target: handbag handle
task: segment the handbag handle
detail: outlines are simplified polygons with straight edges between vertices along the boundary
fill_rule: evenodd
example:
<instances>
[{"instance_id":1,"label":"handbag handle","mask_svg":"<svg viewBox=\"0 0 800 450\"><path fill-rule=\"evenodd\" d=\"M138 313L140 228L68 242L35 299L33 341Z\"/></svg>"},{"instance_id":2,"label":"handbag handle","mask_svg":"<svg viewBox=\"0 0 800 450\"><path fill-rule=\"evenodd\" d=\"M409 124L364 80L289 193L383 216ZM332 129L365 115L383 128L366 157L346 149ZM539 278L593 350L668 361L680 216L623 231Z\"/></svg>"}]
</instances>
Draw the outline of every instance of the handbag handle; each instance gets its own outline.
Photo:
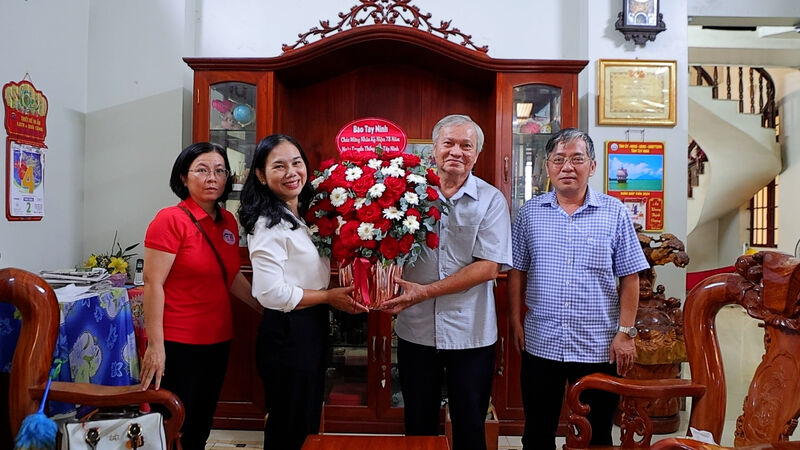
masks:
<instances>
[{"instance_id":1,"label":"handbag handle","mask_svg":"<svg viewBox=\"0 0 800 450\"><path fill-rule=\"evenodd\" d=\"M214 245L208 236L195 217L185 206L179 205L178 207L184 211L191 219L200 232L211 247L222 271L222 275L225 283L226 292L228 289L228 279L227 272L224 265L223 261Z\"/></svg>"}]
</instances>

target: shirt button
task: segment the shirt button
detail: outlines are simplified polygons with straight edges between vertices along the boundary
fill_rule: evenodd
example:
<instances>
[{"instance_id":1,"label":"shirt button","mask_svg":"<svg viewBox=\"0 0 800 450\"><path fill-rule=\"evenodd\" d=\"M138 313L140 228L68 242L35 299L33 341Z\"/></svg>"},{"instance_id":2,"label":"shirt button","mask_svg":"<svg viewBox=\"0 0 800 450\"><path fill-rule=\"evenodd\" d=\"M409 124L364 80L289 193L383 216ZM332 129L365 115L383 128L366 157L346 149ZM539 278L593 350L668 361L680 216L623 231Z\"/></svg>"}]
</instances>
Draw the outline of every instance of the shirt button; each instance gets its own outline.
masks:
<instances>
[{"instance_id":1,"label":"shirt button","mask_svg":"<svg viewBox=\"0 0 800 450\"><path fill-rule=\"evenodd\" d=\"M570 326L566 323L564 323L563 326L563 328L567 328Z\"/></svg>"},{"instance_id":2,"label":"shirt button","mask_svg":"<svg viewBox=\"0 0 800 450\"><path fill-rule=\"evenodd\" d=\"M565 302L564 305L565 308L568 308L569 306L569 302Z\"/></svg>"},{"instance_id":3,"label":"shirt button","mask_svg":"<svg viewBox=\"0 0 800 450\"><path fill-rule=\"evenodd\" d=\"M569 286L571 283L568 279L565 283L565 285Z\"/></svg>"}]
</instances>

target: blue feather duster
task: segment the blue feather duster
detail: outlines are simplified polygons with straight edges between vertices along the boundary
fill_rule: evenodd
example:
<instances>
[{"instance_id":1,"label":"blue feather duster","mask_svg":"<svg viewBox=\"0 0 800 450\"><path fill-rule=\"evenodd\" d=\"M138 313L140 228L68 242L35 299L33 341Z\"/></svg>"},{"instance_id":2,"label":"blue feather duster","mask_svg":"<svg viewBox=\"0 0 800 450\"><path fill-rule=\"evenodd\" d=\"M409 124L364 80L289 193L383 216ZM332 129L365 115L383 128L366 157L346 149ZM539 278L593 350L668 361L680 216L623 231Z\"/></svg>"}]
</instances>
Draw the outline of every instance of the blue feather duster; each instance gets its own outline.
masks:
<instances>
[{"instance_id":1,"label":"blue feather duster","mask_svg":"<svg viewBox=\"0 0 800 450\"><path fill-rule=\"evenodd\" d=\"M60 370L62 361L56 360L56 366L51 370L39 409L37 412L28 416L23 420L15 441L15 450L54 450L56 446L57 426L55 422L44 414L44 409L52 380Z\"/></svg>"}]
</instances>

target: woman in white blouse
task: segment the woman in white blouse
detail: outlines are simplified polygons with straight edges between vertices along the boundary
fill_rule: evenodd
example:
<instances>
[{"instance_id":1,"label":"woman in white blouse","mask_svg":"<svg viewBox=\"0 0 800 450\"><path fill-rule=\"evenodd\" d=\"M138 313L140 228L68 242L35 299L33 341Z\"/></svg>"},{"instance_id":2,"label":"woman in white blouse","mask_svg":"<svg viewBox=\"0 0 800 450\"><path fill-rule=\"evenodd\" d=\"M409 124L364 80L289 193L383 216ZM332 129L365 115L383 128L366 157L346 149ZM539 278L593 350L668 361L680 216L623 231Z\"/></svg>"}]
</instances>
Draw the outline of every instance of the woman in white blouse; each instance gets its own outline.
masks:
<instances>
[{"instance_id":1,"label":"woman in white blouse","mask_svg":"<svg viewBox=\"0 0 800 450\"><path fill-rule=\"evenodd\" d=\"M330 260L320 257L310 238L304 219L312 193L308 177L308 161L300 145L291 136L275 134L264 138L255 149L250 172L241 192L239 219L247 235L250 258L253 270L252 294L265 308L257 339L256 354L258 368L264 387L268 417L265 425L264 449L300 449L307 435L316 433L319 427L324 392L325 362L329 331L329 306L348 312L366 312L367 308L355 302L351 295L352 287L327 289L330 278Z\"/></svg>"}]
</instances>

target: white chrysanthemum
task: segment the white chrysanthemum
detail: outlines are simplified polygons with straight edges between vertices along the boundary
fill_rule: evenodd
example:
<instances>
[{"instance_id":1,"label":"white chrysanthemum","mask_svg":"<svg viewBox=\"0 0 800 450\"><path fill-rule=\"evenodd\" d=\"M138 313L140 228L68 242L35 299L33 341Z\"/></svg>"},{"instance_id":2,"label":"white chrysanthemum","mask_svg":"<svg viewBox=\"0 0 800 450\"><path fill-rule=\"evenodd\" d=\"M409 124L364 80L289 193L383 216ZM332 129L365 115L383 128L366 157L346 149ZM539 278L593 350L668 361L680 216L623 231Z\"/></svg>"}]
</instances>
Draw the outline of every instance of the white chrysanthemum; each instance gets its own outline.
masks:
<instances>
[{"instance_id":1,"label":"white chrysanthemum","mask_svg":"<svg viewBox=\"0 0 800 450\"><path fill-rule=\"evenodd\" d=\"M402 157L398 157L391 160L390 161L391 164L399 167L403 167L404 163L404 161Z\"/></svg>"},{"instance_id":2,"label":"white chrysanthemum","mask_svg":"<svg viewBox=\"0 0 800 450\"><path fill-rule=\"evenodd\" d=\"M377 198L381 197L383 193L386 189L385 185L382 183L378 183L370 187L368 191L368 195L373 198Z\"/></svg>"},{"instance_id":3,"label":"white chrysanthemum","mask_svg":"<svg viewBox=\"0 0 800 450\"><path fill-rule=\"evenodd\" d=\"M368 161L367 166L377 170L382 167L382 161L378 159L373 158Z\"/></svg>"},{"instance_id":4,"label":"white chrysanthemum","mask_svg":"<svg viewBox=\"0 0 800 450\"><path fill-rule=\"evenodd\" d=\"M335 232L336 235L340 235L340 231L342 227L346 222L343 218L343 217L339 215L340 216L336 216L336 219L338 224L336 229Z\"/></svg>"},{"instance_id":5,"label":"white chrysanthemum","mask_svg":"<svg viewBox=\"0 0 800 450\"><path fill-rule=\"evenodd\" d=\"M363 170L359 167L351 167L346 170L345 175L345 179L348 181L354 181L360 178L363 173Z\"/></svg>"},{"instance_id":6,"label":"white chrysanthemum","mask_svg":"<svg viewBox=\"0 0 800 450\"><path fill-rule=\"evenodd\" d=\"M357 210L364 206L366 199L364 198L358 197L354 202L354 208Z\"/></svg>"},{"instance_id":7,"label":"white chrysanthemum","mask_svg":"<svg viewBox=\"0 0 800 450\"><path fill-rule=\"evenodd\" d=\"M373 223L366 223L362 222L359 226L357 230L358 235L361 240L373 240L374 236L373 233L375 228Z\"/></svg>"},{"instance_id":8,"label":"white chrysanthemum","mask_svg":"<svg viewBox=\"0 0 800 450\"><path fill-rule=\"evenodd\" d=\"M416 233L420 226L416 216L407 216L403 221L403 225L408 228L410 234Z\"/></svg>"},{"instance_id":9,"label":"white chrysanthemum","mask_svg":"<svg viewBox=\"0 0 800 450\"><path fill-rule=\"evenodd\" d=\"M383 217L390 220L400 220L404 215L404 211L400 210L393 206L388 207L382 210Z\"/></svg>"},{"instance_id":10,"label":"white chrysanthemum","mask_svg":"<svg viewBox=\"0 0 800 450\"><path fill-rule=\"evenodd\" d=\"M381 168L381 173L386 176L401 178L405 177L405 171L401 168L395 165L389 165L391 166Z\"/></svg>"},{"instance_id":11,"label":"white chrysanthemum","mask_svg":"<svg viewBox=\"0 0 800 450\"><path fill-rule=\"evenodd\" d=\"M311 183L314 189L318 189L319 185L326 180L326 177L322 176L315 178Z\"/></svg>"},{"instance_id":12,"label":"white chrysanthemum","mask_svg":"<svg viewBox=\"0 0 800 450\"><path fill-rule=\"evenodd\" d=\"M406 176L406 180L411 183L414 183L418 185L425 185L427 182L425 178L425 177L415 174L411 173Z\"/></svg>"},{"instance_id":13,"label":"white chrysanthemum","mask_svg":"<svg viewBox=\"0 0 800 450\"><path fill-rule=\"evenodd\" d=\"M335 187L332 191L330 195L330 200L333 207L338 207L342 205L346 202L348 196L346 188L339 187Z\"/></svg>"},{"instance_id":14,"label":"white chrysanthemum","mask_svg":"<svg viewBox=\"0 0 800 450\"><path fill-rule=\"evenodd\" d=\"M404 195L404 199L411 205L418 205L419 203L419 197L416 193L410 192L405 192Z\"/></svg>"}]
</instances>

